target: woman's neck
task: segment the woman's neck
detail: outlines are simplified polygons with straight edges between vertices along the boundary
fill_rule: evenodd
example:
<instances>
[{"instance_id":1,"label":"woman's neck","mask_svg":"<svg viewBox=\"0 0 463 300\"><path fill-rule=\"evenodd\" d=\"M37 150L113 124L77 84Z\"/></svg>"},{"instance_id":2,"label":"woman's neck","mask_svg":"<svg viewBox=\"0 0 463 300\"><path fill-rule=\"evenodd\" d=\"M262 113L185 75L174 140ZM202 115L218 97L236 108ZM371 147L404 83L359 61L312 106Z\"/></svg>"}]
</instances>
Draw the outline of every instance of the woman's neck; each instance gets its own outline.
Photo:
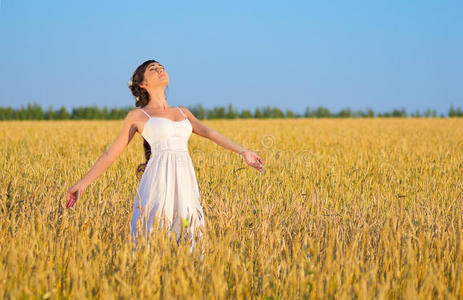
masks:
<instances>
[{"instance_id":1,"label":"woman's neck","mask_svg":"<svg viewBox=\"0 0 463 300\"><path fill-rule=\"evenodd\" d=\"M149 94L150 94L150 100L146 107L153 110L164 110L168 108L169 107L166 100L165 93L165 87L154 87L156 88L151 88L147 89Z\"/></svg>"}]
</instances>

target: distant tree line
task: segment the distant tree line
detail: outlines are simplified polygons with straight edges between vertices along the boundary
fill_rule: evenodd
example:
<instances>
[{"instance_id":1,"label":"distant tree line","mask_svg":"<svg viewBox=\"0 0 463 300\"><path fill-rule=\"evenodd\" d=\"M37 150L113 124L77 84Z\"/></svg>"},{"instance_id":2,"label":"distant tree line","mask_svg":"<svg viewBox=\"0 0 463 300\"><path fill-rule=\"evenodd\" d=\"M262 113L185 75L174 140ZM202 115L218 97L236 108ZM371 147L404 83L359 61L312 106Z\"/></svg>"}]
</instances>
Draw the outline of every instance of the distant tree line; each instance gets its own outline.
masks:
<instances>
[{"instance_id":1,"label":"distant tree line","mask_svg":"<svg viewBox=\"0 0 463 300\"><path fill-rule=\"evenodd\" d=\"M395 109L390 112L376 113L371 108L364 110L352 110L349 108L343 109L337 112L332 112L328 108L321 106L314 108L307 107L302 115L289 109L284 111L279 108L267 106L254 108L254 112L248 109L237 110L230 102L227 107L221 106L211 108L213 109L206 108L199 104L186 107L199 119L220 119L255 118L259 119L272 118L363 118L386 117L405 118L410 117L414 118L447 117L463 117L463 111L460 107L456 108L452 105L449 110L447 115L441 114L438 117L436 110L428 109L422 112L418 110L409 114L403 109ZM69 112L64 106L56 110L51 105L47 110L43 110L39 104L35 102L32 104L28 103L26 107L22 106L18 109L14 109L10 107L0 107L0 120L109 120L123 119L133 107L111 108L105 107L91 106L74 108Z\"/></svg>"}]
</instances>

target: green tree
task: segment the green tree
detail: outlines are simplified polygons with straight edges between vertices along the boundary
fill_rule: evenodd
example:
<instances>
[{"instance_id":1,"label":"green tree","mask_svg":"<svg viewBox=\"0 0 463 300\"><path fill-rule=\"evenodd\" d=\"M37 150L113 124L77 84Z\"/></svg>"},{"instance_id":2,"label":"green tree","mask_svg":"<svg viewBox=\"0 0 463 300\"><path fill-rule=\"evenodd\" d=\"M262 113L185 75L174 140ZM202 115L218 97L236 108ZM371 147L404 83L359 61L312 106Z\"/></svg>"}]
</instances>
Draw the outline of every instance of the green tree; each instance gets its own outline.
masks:
<instances>
[{"instance_id":1,"label":"green tree","mask_svg":"<svg viewBox=\"0 0 463 300\"><path fill-rule=\"evenodd\" d=\"M367 111L367 117L373 118L375 117L375 113L373 109L372 108L368 108Z\"/></svg>"},{"instance_id":2,"label":"green tree","mask_svg":"<svg viewBox=\"0 0 463 300\"><path fill-rule=\"evenodd\" d=\"M416 118L420 118L421 116L420 110L418 108L415 113L411 113L411 117Z\"/></svg>"},{"instance_id":3,"label":"green tree","mask_svg":"<svg viewBox=\"0 0 463 300\"><path fill-rule=\"evenodd\" d=\"M304 117L307 118L313 117L312 111L311 110L309 106L308 106L305 108Z\"/></svg>"},{"instance_id":4,"label":"green tree","mask_svg":"<svg viewBox=\"0 0 463 300\"><path fill-rule=\"evenodd\" d=\"M57 117L57 119L63 120L67 120L70 119L70 115L66 108L63 105L58 112Z\"/></svg>"},{"instance_id":5,"label":"green tree","mask_svg":"<svg viewBox=\"0 0 463 300\"><path fill-rule=\"evenodd\" d=\"M213 111L210 109L206 109L206 118L208 119L212 119L213 117Z\"/></svg>"},{"instance_id":6,"label":"green tree","mask_svg":"<svg viewBox=\"0 0 463 300\"><path fill-rule=\"evenodd\" d=\"M426 109L424 113L424 117L429 118L432 116L432 113L430 109L428 109L430 108Z\"/></svg>"},{"instance_id":7,"label":"green tree","mask_svg":"<svg viewBox=\"0 0 463 300\"><path fill-rule=\"evenodd\" d=\"M462 117L463 115L463 110L459 107L458 107L456 112L456 116L458 117Z\"/></svg>"},{"instance_id":8,"label":"green tree","mask_svg":"<svg viewBox=\"0 0 463 300\"><path fill-rule=\"evenodd\" d=\"M286 114L285 117L288 118L295 118L295 113L291 110L287 108L286 110Z\"/></svg>"},{"instance_id":9,"label":"green tree","mask_svg":"<svg viewBox=\"0 0 463 300\"><path fill-rule=\"evenodd\" d=\"M338 114L337 113L337 117L345 118L349 118L352 117L351 109L349 108L344 109L340 110Z\"/></svg>"},{"instance_id":10,"label":"green tree","mask_svg":"<svg viewBox=\"0 0 463 300\"><path fill-rule=\"evenodd\" d=\"M319 106L313 113L316 118L327 118L331 117L331 113L329 109L321 106Z\"/></svg>"},{"instance_id":11,"label":"green tree","mask_svg":"<svg viewBox=\"0 0 463 300\"><path fill-rule=\"evenodd\" d=\"M240 115L240 118L246 119L248 118L252 118L252 114L250 110L246 109L243 109Z\"/></svg>"},{"instance_id":12,"label":"green tree","mask_svg":"<svg viewBox=\"0 0 463 300\"><path fill-rule=\"evenodd\" d=\"M274 107L273 109L272 107L271 113L271 117L274 118L284 118L284 114L282 110L276 107Z\"/></svg>"},{"instance_id":13,"label":"green tree","mask_svg":"<svg viewBox=\"0 0 463 300\"><path fill-rule=\"evenodd\" d=\"M55 113L52 105L50 105L48 109L45 112L45 117L43 117L47 120L51 120L55 119Z\"/></svg>"},{"instance_id":14,"label":"green tree","mask_svg":"<svg viewBox=\"0 0 463 300\"><path fill-rule=\"evenodd\" d=\"M272 116L272 110L270 106L268 105L262 109L263 117L266 118L271 118Z\"/></svg>"},{"instance_id":15,"label":"green tree","mask_svg":"<svg viewBox=\"0 0 463 300\"><path fill-rule=\"evenodd\" d=\"M226 113L226 118L230 119L234 119L238 117L239 115L238 111L237 110L233 108L231 103L228 104L228 109Z\"/></svg>"}]
</instances>

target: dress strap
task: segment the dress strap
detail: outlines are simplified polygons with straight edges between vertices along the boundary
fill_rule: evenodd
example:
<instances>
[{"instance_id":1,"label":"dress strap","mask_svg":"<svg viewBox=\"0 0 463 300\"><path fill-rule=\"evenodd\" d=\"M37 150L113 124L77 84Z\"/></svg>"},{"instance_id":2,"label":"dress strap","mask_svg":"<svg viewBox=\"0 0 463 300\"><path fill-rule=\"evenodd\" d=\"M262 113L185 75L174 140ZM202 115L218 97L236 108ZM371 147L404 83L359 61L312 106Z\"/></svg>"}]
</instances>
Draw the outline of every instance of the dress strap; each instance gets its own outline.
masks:
<instances>
[{"instance_id":1,"label":"dress strap","mask_svg":"<svg viewBox=\"0 0 463 300\"><path fill-rule=\"evenodd\" d=\"M150 118L152 117L147 113L146 114L146 110L145 112L141 107L140 109Z\"/></svg>"},{"instance_id":2,"label":"dress strap","mask_svg":"<svg viewBox=\"0 0 463 300\"><path fill-rule=\"evenodd\" d=\"M181 109L177 106L177 108L182 114L186 119L187 117Z\"/></svg>"}]
</instances>

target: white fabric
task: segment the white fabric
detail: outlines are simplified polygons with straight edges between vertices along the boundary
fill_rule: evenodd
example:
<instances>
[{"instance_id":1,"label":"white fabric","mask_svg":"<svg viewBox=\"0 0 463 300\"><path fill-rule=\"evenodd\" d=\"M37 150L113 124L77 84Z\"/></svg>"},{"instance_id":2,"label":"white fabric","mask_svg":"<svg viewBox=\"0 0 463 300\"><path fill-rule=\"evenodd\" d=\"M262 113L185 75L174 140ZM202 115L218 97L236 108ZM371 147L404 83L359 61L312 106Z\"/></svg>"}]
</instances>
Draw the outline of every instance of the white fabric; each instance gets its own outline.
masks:
<instances>
[{"instance_id":1,"label":"white fabric","mask_svg":"<svg viewBox=\"0 0 463 300\"><path fill-rule=\"evenodd\" d=\"M166 219L168 232L174 229L178 243L184 232L192 243L190 253L195 245L194 235L197 229L205 225L203 210L200 201L200 194L192 161L188 151L188 140L192 133L192 125L181 109L177 107L186 118L181 121L175 121L165 118L151 116L141 109L149 118L145 123L142 134L145 140L150 144L152 155L147 164L139 184L133 207L133 213L131 227L131 236L137 244L137 226L142 225L143 233L147 239L152 230L154 218L159 217L160 227L164 225ZM201 229L196 234L200 237L204 236ZM188 216L188 226L186 229L184 223ZM139 205L141 204L141 211Z\"/></svg>"}]
</instances>

